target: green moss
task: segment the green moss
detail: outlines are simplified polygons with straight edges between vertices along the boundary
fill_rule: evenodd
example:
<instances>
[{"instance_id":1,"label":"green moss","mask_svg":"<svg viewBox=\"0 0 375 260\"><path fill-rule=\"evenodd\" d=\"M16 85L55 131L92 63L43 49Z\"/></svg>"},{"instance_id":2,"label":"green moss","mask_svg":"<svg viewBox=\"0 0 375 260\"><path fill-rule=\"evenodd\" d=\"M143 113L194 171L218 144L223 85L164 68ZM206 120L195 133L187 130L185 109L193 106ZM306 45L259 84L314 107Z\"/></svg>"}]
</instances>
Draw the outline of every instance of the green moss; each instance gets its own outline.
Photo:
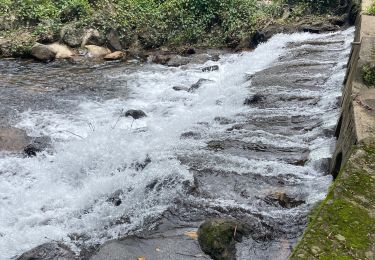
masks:
<instances>
[{"instance_id":1,"label":"green moss","mask_svg":"<svg viewBox=\"0 0 375 260\"><path fill-rule=\"evenodd\" d=\"M375 222L373 206L375 199L374 191L375 189L375 145L366 145L356 149L347 164L341 172L335 182L332 186L327 197L320 205L314 214L305 232L303 237L296 247L290 259L351 259L356 258L364 259L366 256L366 252L371 252L371 248L375 243L374 239L371 235L375 233Z\"/></svg>"}]
</instances>

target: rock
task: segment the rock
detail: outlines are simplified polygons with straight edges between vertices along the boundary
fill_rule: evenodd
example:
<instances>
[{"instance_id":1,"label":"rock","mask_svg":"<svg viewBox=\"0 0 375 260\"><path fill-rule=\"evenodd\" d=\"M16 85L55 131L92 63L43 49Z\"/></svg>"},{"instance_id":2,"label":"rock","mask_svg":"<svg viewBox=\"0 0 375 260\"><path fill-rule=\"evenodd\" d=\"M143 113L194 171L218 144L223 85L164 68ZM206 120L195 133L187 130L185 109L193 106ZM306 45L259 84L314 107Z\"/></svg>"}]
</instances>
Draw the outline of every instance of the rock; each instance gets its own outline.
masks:
<instances>
[{"instance_id":1,"label":"rock","mask_svg":"<svg viewBox=\"0 0 375 260\"><path fill-rule=\"evenodd\" d=\"M120 189L111 194L107 200L107 202L111 202L114 206L118 206L122 204L121 196L124 192L124 191Z\"/></svg>"},{"instance_id":2,"label":"rock","mask_svg":"<svg viewBox=\"0 0 375 260\"><path fill-rule=\"evenodd\" d=\"M158 54L160 55L156 55L152 57L151 56L151 61L158 64L165 65L166 65L171 58L171 56L170 55Z\"/></svg>"},{"instance_id":3,"label":"rock","mask_svg":"<svg viewBox=\"0 0 375 260\"><path fill-rule=\"evenodd\" d=\"M43 136L39 137L36 137L32 138L31 143L26 146L23 151L26 156L31 157L36 156L37 153L42 151L46 149L46 148L50 146L51 140L48 136Z\"/></svg>"},{"instance_id":4,"label":"rock","mask_svg":"<svg viewBox=\"0 0 375 260\"><path fill-rule=\"evenodd\" d=\"M209 66L202 69L202 72L206 72L215 71L219 70L219 66L217 65L212 65L214 66Z\"/></svg>"},{"instance_id":5,"label":"rock","mask_svg":"<svg viewBox=\"0 0 375 260\"><path fill-rule=\"evenodd\" d=\"M13 152L21 152L28 142L26 132L20 129L14 128L8 128L0 127L0 151L3 150Z\"/></svg>"},{"instance_id":6,"label":"rock","mask_svg":"<svg viewBox=\"0 0 375 260\"><path fill-rule=\"evenodd\" d=\"M251 105L258 104L266 99L267 98L263 95L259 94L256 94L249 98L246 98L244 102L244 105Z\"/></svg>"},{"instance_id":7,"label":"rock","mask_svg":"<svg viewBox=\"0 0 375 260\"><path fill-rule=\"evenodd\" d=\"M147 166L148 165L151 163L151 158L147 155L146 159L142 162L136 162L134 165L134 167L136 171L140 171L144 170Z\"/></svg>"},{"instance_id":8,"label":"rock","mask_svg":"<svg viewBox=\"0 0 375 260\"><path fill-rule=\"evenodd\" d=\"M48 44L49 49L53 52L55 53L55 58L58 59L64 59L71 58L74 54L74 53L68 46L61 44L57 43L53 43L49 45Z\"/></svg>"},{"instance_id":9,"label":"rock","mask_svg":"<svg viewBox=\"0 0 375 260\"><path fill-rule=\"evenodd\" d=\"M172 89L176 91L189 91L189 88L182 86L174 86Z\"/></svg>"},{"instance_id":10,"label":"rock","mask_svg":"<svg viewBox=\"0 0 375 260\"><path fill-rule=\"evenodd\" d=\"M190 61L190 59L189 58L178 55L174 55L168 60L167 65L168 66L173 67L177 67L188 64Z\"/></svg>"},{"instance_id":11,"label":"rock","mask_svg":"<svg viewBox=\"0 0 375 260\"><path fill-rule=\"evenodd\" d=\"M144 237L136 237L132 236L115 240L108 241L98 248L94 254L88 259L93 260L134 260L138 259L153 260L190 260L209 259L209 257L203 253L195 239L187 235L194 234L196 227L193 228L189 228L171 229L167 231L158 232L158 234L151 235L147 235Z\"/></svg>"},{"instance_id":12,"label":"rock","mask_svg":"<svg viewBox=\"0 0 375 260\"><path fill-rule=\"evenodd\" d=\"M212 82L212 80L209 80L207 79L202 78L200 79L189 88L189 92L192 92L200 88L203 84L208 82Z\"/></svg>"},{"instance_id":13,"label":"rock","mask_svg":"<svg viewBox=\"0 0 375 260\"><path fill-rule=\"evenodd\" d=\"M136 110L132 109L127 111L126 110L125 117L131 117L136 120L137 119L139 119L147 116L146 113L141 110Z\"/></svg>"},{"instance_id":14,"label":"rock","mask_svg":"<svg viewBox=\"0 0 375 260\"><path fill-rule=\"evenodd\" d=\"M314 245L311 249L312 253L315 255L316 255L321 251L319 247L315 246Z\"/></svg>"},{"instance_id":15,"label":"rock","mask_svg":"<svg viewBox=\"0 0 375 260\"><path fill-rule=\"evenodd\" d=\"M101 36L98 30L94 29L89 29L85 31L82 41L81 46L82 47L83 47L87 45L100 45L104 44L105 40Z\"/></svg>"},{"instance_id":16,"label":"rock","mask_svg":"<svg viewBox=\"0 0 375 260\"><path fill-rule=\"evenodd\" d=\"M236 260L236 250L235 246L236 242L240 242L242 238L245 233L245 226L240 222L235 220L223 219L213 219L205 221L199 228L198 231L198 240L202 250L211 257L215 260Z\"/></svg>"},{"instance_id":17,"label":"rock","mask_svg":"<svg viewBox=\"0 0 375 260\"><path fill-rule=\"evenodd\" d=\"M111 51L107 48L99 46L93 45L86 45L85 47L88 51L88 56L92 58L100 58L105 56L111 53Z\"/></svg>"},{"instance_id":18,"label":"rock","mask_svg":"<svg viewBox=\"0 0 375 260\"><path fill-rule=\"evenodd\" d=\"M335 236L335 238L342 242L343 242L347 239L345 237L340 234L339 234Z\"/></svg>"},{"instance_id":19,"label":"rock","mask_svg":"<svg viewBox=\"0 0 375 260\"><path fill-rule=\"evenodd\" d=\"M49 243L43 244L27 252L26 252L16 259L19 260L50 260L54 259L59 260L72 260L77 259L73 251L72 251L66 246L62 244L55 242L53 242Z\"/></svg>"},{"instance_id":20,"label":"rock","mask_svg":"<svg viewBox=\"0 0 375 260\"><path fill-rule=\"evenodd\" d=\"M117 32L118 31L112 30L109 31L109 32L106 36L107 43L110 48L116 51L118 51L122 50L122 47L119 36Z\"/></svg>"},{"instance_id":21,"label":"rock","mask_svg":"<svg viewBox=\"0 0 375 260\"><path fill-rule=\"evenodd\" d=\"M15 28L17 24L17 17L15 15L7 14L9 15L4 15L0 16L0 31L4 31L11 30Z\"/></svg>"},{"instance_id":22,"label":"rock","mask_svg":"<svg viewBox=\"0 0 375 260\"><path fill-rule=\"evenodd\" d=\"M82 28L77 28L74 24L70 24L63 27L60 33L60 37L63 43L64 43L71 47L77 47L81 46L83 40L84 34L84 32Z\"/></svg>"},{"instance_id":23,"label":"rock","mask_svg":"<svg viewBox=\"0 0 375 260\"><path fill-rule=\"evenodd\" d=\"M30 144L28 145L24 148L24 153L29 157L33 157L37 155L37 153L43 151L37 147L37 146L33 144Z\"/></svg>"},{"instance_id":24,"label":"rock","mask_svg":"<svg viewBox=\"0 0 375 260\"><path fill-rule=\"evenodd\" d=\"M41 61L47 61L47 62L52 60L55 59L56 54L46 45L38 43L37 43L35 44L34 44L31 50L31 52L32 56Z\"/></svg>"},{"instance_id":25,"label":"rock","mask_svg":"<svg viewBox=\"0 0 375 260\"><path fill-rule=\"evenodd\" d=\"M105 56L104 57L105 60L119 60L123 58L124 57L124 53L121 51L115 51L115 52L108 54Z\"/></svg>"},{"instance_id":26,"label":"rock","mask_svg":"<svg viewBox=\"0 0 375 260\"><path fill-rule=\"evenodd\" d=\"M182 136L179 138L184 139L194 139L196 140L201 139L201 134L197 132L189 131L191 132L186 132L180 135Z\"/></svg>"},{"instance_id":27,"label":"rock","mask_svg":"<svg viewBox=\"0 0 375 260\"><path fill-rule=\"evenodd\" d=\"M269 195L265 198L265 202L271 204L277 204L284 208L294 208L306 202L302 200L298 200L290 196L283 192L276 192L274 193Z\"/></svg>"}]
</instances>

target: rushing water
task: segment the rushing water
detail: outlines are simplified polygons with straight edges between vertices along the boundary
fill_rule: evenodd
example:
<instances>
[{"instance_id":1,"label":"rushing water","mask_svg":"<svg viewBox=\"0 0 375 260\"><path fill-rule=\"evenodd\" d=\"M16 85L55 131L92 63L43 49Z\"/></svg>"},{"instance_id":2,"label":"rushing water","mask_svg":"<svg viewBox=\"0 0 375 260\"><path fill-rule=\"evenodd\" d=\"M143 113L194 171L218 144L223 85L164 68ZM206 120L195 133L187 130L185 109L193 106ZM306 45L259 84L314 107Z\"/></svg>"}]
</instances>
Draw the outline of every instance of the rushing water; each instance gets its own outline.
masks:
<instances>
[{"instance_id":1,"label":"rushing water","mask_svg":"<svg viewBox=\"0 0 375 260\"><path fill-rule=\"evenodd\" d=\"M315 202L323 198L331 179L320 166L331 154L334 141L332 133L338 114L338 104L352 37L353 28L342 32L322 35L303 33L288 35L277 35L251 52L222 55L220 60L202 65L195 64L174 68L151 64L68 65L60 63L46 65L12 61L0 61L1 123L25 129L29 136L49 136L51 140L50 148L31 158L4 152L0 154L0 259L8 259L40 244L53 240L61 240L78 250L80 246L100 244L110 239L157 228L163 219L174 220L185 223L198 223L208 217L233 217L259 222L258 234L244 240L237 248L238 259L283 259L288 256L291 246L301 233L306 222L306 215ZM291 208L284 208L267 200L267 196L276 192L283 193L305 203ZM142 109L148 117L134 121L121 115L128 109ZM174 91L172 86L190 86L202 78L209 79L196 91ZM116 190L121 190L121 205L115 206L108 199ZM219 65L219 71L202 72L202 66ZM249 105L243 105L246 97L251 97ZM79 239L72 241L72 234L79 234Z\"/></svg>"}]
</instances>

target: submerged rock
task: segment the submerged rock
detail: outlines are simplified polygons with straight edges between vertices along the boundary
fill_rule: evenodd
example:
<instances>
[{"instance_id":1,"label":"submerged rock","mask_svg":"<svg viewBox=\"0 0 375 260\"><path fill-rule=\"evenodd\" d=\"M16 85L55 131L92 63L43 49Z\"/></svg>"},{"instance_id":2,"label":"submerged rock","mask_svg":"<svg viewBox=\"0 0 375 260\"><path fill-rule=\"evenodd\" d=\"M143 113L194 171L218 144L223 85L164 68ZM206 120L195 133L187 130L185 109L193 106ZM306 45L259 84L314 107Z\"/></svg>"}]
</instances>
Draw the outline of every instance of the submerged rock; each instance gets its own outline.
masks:
<instances>
[{"instance_id":1,"label":"submerged rock","mask_svg":"<svg viewBox=\"0 0 375 260\"><path fill-rule=\"evenodd\" d=\"M43 244L27 252L26 252L16 259L19 260L72 260L77 259L77 258L73 251L72 251L65 245L56 242L53 242L49 243Z\"/></svg>"},{"instance_id":2,"label":"submerged rock","mask_svg":"<svg viewBox=\"0 0 375 260\"><path fill-rule=\"evenodd\" d=\"M136 120L137 119L144 118L142 117L147 117L146 113L141 110L137 110L131 109L127 111L126 110L125 117L131 117Z\"/></svg>"},{"instance_id":3,"label":"submerged rock","mask_svg":"<svg viewBox=\"0 0 375 260\"><path fill-rule=\"evenodd\" d=\"M208 82L212 82L212 80L202 78L200 79L189 88L189 91L192 92L200 88L203 84Z\"/></svg>"},{"instance_id":4,"label":"submerged rock","mask_svg":"<svg viewBox=\"0 0 375 260\"><path fill-rule=\"evenodd\" d=\"M107 200L107 202L109 202L113 204L114 206L118 206L122 204L121 196L124 192L124 191L120 189L118 190L117 190L113 193L111 194Z\"/></svg>"},{"instance_id":5,"label":"submerged rock","mask_svg":"<svg viewBox=\"0 0 375 260\"><path fill-rule=\"evenodd\" d=\"M242 238L245 233L245 225L239 221L227 219L212 219L206 221L199 227L198 234L198 240L201 247L204 252L209 255L215 260L236 260L236 250L235 246L236 242L240 242Z\"/></svg>"},{"instance_id":6,"label":"submerged rock","mask_svg":"<svg viewBox=\"0 0 375 260\"><path fill-rule=\"evenodd\" d=\"M290 196L283 192L276 192L273 194L268 195L265 199L266 202L270 204L277 204L284 208L294 208L306 202L302 200L299 200Z\"/></svg>"},{"instance_id":7,"label":"submerged rock","mask_svg":"<svg viewBox=\"0 0 375 260\"><path fill-rule=\"evenodd\" d=\"M246 98L244 102L244 105L252 105L257 104L265 100L267 98L263 95L259 94L256 94L249 98Z\"/></svg>"},{"instance_id":8,"label":"submerged rock","mask_svg":"<svg viewBox=\"0 0 375 260\"><path fill-rule=\"evenodd\" d=\"M189 91L189 88L188 87L180 86L175 86L174 85L173 90L178 91Z\"/></svg>"}]
</instances>

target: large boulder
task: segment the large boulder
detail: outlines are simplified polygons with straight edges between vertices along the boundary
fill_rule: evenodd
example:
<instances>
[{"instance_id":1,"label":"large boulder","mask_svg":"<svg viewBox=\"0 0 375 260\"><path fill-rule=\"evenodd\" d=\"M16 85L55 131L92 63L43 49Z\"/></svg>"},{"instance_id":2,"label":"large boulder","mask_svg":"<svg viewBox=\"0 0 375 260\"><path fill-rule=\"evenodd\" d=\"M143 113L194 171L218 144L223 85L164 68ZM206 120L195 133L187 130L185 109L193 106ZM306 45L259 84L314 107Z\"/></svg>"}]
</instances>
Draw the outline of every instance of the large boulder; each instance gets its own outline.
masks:
<instances>
[{"instance_id":1,"label":"large boulder","mask_svg":"<svg viewBox=\"0 0 375 260\"><path fill-rule=\"evenodd\" d=\"M55 242L53 242L49 243L43 244L27 252L26 252L16 259L19 260L72 260L77 259L76 256L73 251L72 251L66 246L62 244Z\"/></svg>"},{"instance_id":2,"label":"large boulder","mask_svg":"<svg viewBox=\"0 0 375 260\"><path fill-rule=\"evenodd\" d=\"M55 58L58 59L65 59L70 58L75 54L68 46L61 44L57 43L53 43L49 45L48 44L49 49L53 52L55 53Z\"/></svg>"},{"instance_id":3,"label":"large boulder","mask_svg":"<svg viewBox=\"0 0 375 260\"><path fill-rule=\"evenodd\" d=\"M31 50L31 55L37 59L41 61L50 61L56 58L56 53L47 45L37 43L35 44L34 44Z\"/></svg>"},{"instance_id":4,"label":"large boulder","mask_svg":"<svg viewBox=\"0 0 375 260\"><path fill-rule=\"evenodd\" d=\"M124 57L124 53L121 51L115 51L115 52L108 54L105 56L104 57L105 60L119 60L123 58Z\"/></svg>"},{"instance_id":5,"label":"large boulder","mask_svg":"<svg viewBox=\"0 0 375 260\"><path fill-rule=\"evenodd\" d=\"M212 219L206 221L199 227L198 232L198 240L202 250L211 257L215 260L236 260L236 254L235 243L241 241L246 229L244 224L238 221L229 219Z\"/></svg>"},{"instance_id":6,"label":"large boulder","mask_svg":"<svg viewBox=\"0 0 375 260\"><path fill-rule=\"evenodd\" d=\"M112 30L109 31L106 37L107 41L108 47L115 51L119 51L122 50L122 46L120 40L119 33L118 35L117 31L112 29Z\"/></svg>"},{"instance_id":7,"label":"large boulder","mask_svg":"<svg viewBox=\"0 0 375 260\"><path fill-rule=\"evenodd\" d=\"M88 56L91 58L100 58L104 57L112 52L108 49L109 48L93 45L86 45L85 47L88 51Z\"/></svg>"},{"instance_id":8,"label":"large boulder","mask_svg":"<svg viewBox=\"0 0 375 260\"><path fill-rule=\"evenodd\" d=\"M90 28L85 31L84 34L81 45L81 47L83 47L87 45L103 45L105 41L105 39L100 33L97 29L94 29Z\"/></svg>"},{"instance_id":9,"label":"large boulder","mask_svg":"<svg viewBox=\"0 0 375 260\"><path fill-rule=\"evenodd\" d=\"M84 34L84 30L81 28L77 27L73 24L70 24L63 27L60 33L60 37L63 43L64 43L71 47L77 47L81 46L83 40Z\"/></svg>"}]
</instances>

